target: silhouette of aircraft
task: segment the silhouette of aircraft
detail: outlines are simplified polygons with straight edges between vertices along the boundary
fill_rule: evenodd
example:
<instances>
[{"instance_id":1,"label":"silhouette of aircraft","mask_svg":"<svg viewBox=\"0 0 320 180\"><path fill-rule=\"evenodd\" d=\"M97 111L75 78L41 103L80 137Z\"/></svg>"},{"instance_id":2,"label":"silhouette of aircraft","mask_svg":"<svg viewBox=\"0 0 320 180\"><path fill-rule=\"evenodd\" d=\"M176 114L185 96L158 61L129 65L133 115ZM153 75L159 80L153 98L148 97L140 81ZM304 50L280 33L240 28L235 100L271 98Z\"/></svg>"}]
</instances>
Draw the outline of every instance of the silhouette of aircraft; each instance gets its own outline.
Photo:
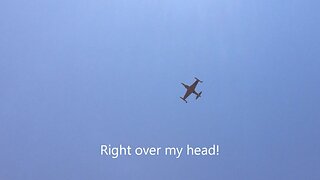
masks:
<instances>
[{"instance_id":1,"label":"silhouette of aircraft","mask_svg":"<svg viewBox=\"0 0 320 180\"><path fill-rule=\"evenodd\" d=\"M186 99L190 94L194 93L196 95L196 99L199 99L197 98L201 97L202 91L199 93L196 92L195 89L197 85L200 81L200 83L204 82L195 77L196 81L190 86L187 85L183 83L181 83L187 90L184 96L185 97L179 97L187 103Z\"/></svg>"}]
</instances>

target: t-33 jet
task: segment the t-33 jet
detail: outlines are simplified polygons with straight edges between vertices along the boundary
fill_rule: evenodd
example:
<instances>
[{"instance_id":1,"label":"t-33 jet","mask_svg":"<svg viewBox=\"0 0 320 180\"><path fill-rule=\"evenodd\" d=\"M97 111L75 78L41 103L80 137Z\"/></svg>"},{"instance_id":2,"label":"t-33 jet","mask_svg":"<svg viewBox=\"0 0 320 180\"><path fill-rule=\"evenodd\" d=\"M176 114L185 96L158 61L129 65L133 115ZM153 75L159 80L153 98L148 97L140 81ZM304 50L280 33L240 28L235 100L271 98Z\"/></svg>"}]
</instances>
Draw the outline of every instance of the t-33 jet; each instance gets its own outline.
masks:
<instances>
[{"instance_id":1,"label":"t-33 jet","mask_svg":"<svg viewBox=\"0 0 320 180\"><path fill-rule=\"evenodd\" d=\"M184 96L185 97L179 97L187 103L186 99L190 94L194 93L196 95L196 99L199 99L197 98L201 97L202 91L199 93L196 92L195 89L197 85L200 81L200 83L204 82L195 77L196 81L190 86L187 85L183 83L181 83L187 90Z\"/></svg>"}]
</instances>

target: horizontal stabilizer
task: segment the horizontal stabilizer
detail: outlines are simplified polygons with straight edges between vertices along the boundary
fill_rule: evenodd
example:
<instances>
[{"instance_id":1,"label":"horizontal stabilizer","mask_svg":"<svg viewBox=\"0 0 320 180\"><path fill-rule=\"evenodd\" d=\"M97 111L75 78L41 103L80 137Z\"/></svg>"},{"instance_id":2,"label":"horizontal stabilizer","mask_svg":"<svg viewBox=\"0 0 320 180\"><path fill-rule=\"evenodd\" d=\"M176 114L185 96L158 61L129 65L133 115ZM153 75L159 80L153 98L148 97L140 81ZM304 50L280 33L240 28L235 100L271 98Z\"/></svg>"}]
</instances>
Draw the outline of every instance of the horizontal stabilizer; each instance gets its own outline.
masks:
<instances>
[{"instance_id":1,"label":"horizontal stabilizer","mask_svg":"<svg viewBox=\"0 0 320 180\"><path fill-rule=\"evenodd\" d=\"M196 99L199 99L197 98L201 97L202 91L197 95Z\"/></svg>"}]
</instances>

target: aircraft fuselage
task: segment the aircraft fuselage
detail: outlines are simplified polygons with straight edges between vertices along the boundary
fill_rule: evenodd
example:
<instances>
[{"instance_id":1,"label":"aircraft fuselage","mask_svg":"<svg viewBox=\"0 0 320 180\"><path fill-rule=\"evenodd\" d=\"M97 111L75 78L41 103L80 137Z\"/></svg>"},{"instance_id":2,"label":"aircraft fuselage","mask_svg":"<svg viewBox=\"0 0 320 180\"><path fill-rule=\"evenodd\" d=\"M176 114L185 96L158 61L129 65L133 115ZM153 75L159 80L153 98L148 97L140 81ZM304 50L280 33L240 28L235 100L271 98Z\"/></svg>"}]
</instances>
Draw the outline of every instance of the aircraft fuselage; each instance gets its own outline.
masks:
<instances>
[{"instance_id":1,"label":"aircraft fuselage","mask_svg":"<svg viewBox=\"0 0 320 180\"><path fill-rule=\"evenodd\" d=\"M187 91L184 96L185 97L179 97L186 102L187 102L186 99L189 95L193 93L197 96L196 99L198 99L201 95L202 92L198 93L195 91L195 89L198 83L201 82L203 82L196 78L195 77L196 81L190 86L189 86L183 83L181 83L187 90Z\"/></svg>"}]
</instances>

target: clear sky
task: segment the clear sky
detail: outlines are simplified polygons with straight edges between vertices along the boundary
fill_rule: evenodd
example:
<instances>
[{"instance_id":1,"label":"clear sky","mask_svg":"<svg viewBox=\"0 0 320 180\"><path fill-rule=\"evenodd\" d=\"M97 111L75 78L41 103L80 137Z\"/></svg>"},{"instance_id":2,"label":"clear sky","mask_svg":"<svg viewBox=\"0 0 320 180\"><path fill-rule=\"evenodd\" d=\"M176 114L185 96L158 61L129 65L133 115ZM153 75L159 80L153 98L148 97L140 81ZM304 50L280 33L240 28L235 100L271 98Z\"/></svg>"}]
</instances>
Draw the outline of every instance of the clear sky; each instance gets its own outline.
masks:
<instances>
[{"instance_id":1,"label":"clear sky","mask_svg":"<svg viewBox=\"0 0 320 180\"><path fill-rule=\"evenodd\" d=\"M265 180L276 179L302 179L315 180L320 178L320 121L320 34L320 3L315 0L271 0L265 1L247 0L57 0L0 0L0 179L6 180L109 179L129 180L148 179L158 180L215 179ZM220 145L220 155L211 157L192 157L184 156L179 159L164 156L152 157L123 157L113 159L100 155L100 144L143 146L183 146L187 144L198 146ZM197 102L193 94L186 105L180 98L186 91L180 83L192 84L194 75L205 82L196 87L204 92Z\"/></svg>"}]
</instances>

